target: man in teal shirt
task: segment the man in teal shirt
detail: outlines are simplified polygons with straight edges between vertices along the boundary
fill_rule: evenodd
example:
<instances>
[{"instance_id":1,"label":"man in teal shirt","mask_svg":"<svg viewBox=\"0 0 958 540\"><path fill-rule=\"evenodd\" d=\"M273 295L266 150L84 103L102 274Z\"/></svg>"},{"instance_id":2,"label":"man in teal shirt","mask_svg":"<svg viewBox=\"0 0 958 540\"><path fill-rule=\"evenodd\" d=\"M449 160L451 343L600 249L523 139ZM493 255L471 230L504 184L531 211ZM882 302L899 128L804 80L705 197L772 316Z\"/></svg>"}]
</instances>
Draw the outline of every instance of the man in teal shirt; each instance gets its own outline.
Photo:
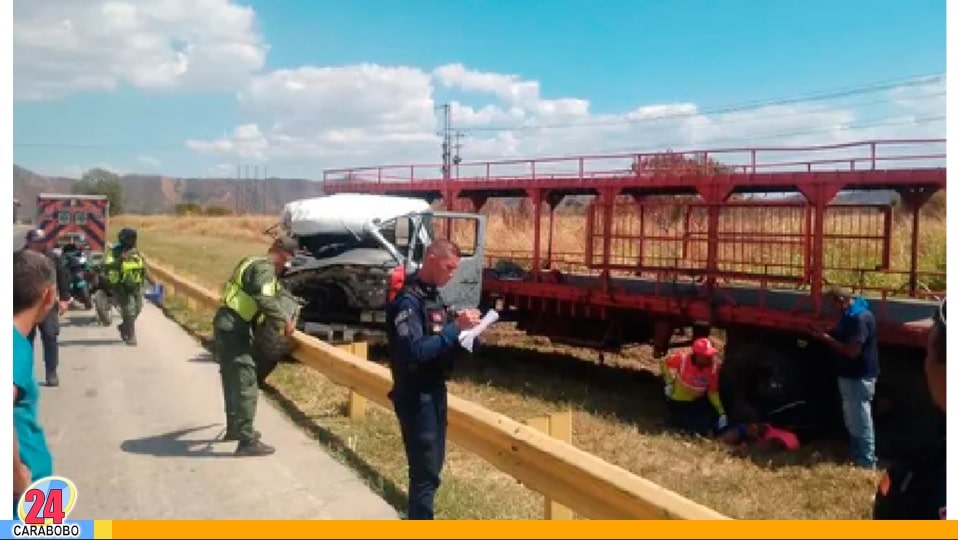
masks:
<instances>
[{"instance_id":1,"label":"man in teal shirt","mask_svg":"<svg viewBox=\"0 0 958 540\"><path fill-rule=\"evenodd\" d=\"M13 487L14 497L13 520L19 519L17 508L21 497L32 482L53 474L52 458L47 445L44 433L38 421L37 409L39 397L38 385L34 377L34 354L32 345L25 337L48 313L57 304L56 270L51 260L42 254L26 250L13 254L13 426Z\"/></svg>"}]
</instances>

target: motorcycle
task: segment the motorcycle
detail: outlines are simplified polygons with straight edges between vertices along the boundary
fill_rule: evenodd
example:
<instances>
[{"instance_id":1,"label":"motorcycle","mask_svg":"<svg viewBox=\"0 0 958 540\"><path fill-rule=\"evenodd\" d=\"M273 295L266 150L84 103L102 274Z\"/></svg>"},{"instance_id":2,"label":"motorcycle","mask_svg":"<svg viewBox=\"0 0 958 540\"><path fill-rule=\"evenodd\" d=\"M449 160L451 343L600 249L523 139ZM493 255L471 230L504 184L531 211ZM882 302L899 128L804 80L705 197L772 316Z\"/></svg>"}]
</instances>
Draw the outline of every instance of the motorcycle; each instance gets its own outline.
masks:
<instances>
[{"instance_id":1,"label":"motorcycle","mask_svg":"<svg viewBox=\"0 0 958 540\"><path fill-rule=\"evenodd\" d=\"M90 266L89 279L89 289L91 293L92 303L99 321L102 326L110 326L113 319L113 313L116 307L115 295L106 278L101 260L93 262Z\"/></svg>"},{"instance_id":2,"label":"motorcycle","mask_svg":"<svg viewBox=\"0 0 958 540\"><path fill-rule=\"evenodd\" d=\"M90 263L84 253L78 251L76 252L70 252L65 255L65 264L70 276L71 297L79 301L85 310L89 310L93 308L93 302L90 283L93 274Z\"/></svg>"}]
</instances>

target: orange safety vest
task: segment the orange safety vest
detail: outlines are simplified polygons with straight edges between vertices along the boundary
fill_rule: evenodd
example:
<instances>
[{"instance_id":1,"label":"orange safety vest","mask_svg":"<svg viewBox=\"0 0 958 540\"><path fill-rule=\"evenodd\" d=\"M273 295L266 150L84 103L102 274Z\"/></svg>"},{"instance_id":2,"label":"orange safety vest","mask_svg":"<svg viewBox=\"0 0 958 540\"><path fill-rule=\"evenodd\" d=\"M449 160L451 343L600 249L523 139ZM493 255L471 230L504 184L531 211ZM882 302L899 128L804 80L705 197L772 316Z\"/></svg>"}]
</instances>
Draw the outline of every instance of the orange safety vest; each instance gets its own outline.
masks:
<instances>
[{"instance_id":1,"label":"orange safety vest","mask_svg":"<svg viewBox=\"0 0 958 540\"><path fill-rule=\"evenodd\" d=\"M667 386L671 391L667 398L678 401L692 401L708 394L709 399L720 414L725 414L718 396L718 382L719 364L715 361L711 366L699 367L692 360L690 352L672 354L662 365L662 374Z\"/></svg>"}]
</instances>

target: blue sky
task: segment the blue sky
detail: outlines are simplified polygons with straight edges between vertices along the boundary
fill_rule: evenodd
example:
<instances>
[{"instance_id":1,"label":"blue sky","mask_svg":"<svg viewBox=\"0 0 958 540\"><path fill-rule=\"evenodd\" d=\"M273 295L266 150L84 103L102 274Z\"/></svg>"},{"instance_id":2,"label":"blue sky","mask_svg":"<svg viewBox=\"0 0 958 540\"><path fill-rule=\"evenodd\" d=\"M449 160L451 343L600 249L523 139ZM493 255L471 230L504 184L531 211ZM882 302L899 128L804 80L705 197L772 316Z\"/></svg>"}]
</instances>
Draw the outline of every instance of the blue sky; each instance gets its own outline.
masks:
<instances>
[{"instance_id":1,"label":"blue sky","mask_svg":"<svg viewBox=\"0 0 958 540\"><path fill-rule=\"evenodd\" d=\"M607 0L596 4L578 0L502 2L416 0L362 2L274 0L242 3L256 12L253 25L228 34L226 41L254 33L268 46L263 67L222 77L223 84L174 82L163 88L136 80L135 67L149 68L151 60L113 59L107 52L85 53L31 39L31 35L68 17L78 35L94 36L98 1L75 8L75 13L53 16L18 5L15 9L15 80L45 79L61 91L51 99L14 101L14 162L45 173L73 174L88 167L106 165L124 172L157 172L198 177L235 169L237 162L268 162L271 171L284 176L316 176L324 166L375 164L387 159L433 155L434 141L405 142L400 152L394 139L372 145L373 135L342 138L351 121L345 116L325 125L330 109L304 111L317 114L311 125L264 94L241 102L236 97L253 81L280 70L372 63L387 67L410 66L428 74L441 65L462 64L466 70L512 75L538 83L538 100L587 99L589 117L613 118L642 106L693 103L698 111L945 71L945 3L941 1L775 1ZM527 101L517 105L469 87L446 87L433 81L429 92L418 94L394 75L372 79L375 84L397 84L410 91L407 101L348 104L357 92L331 96L328 82L315 82L316 99L335 109L357 111L355 125L378 129L390 110L408 110L402 124L417 123L428 136L420 95L437 103L452 99L477 111L488 105L503 114L523 108L529 121L545 123L546 114ZM569 135L493 133L466 146L486 158L496 154L586 151L655 145L656 138L646 133L588 133L586 126ZM78 79L68 72L72 54L118 84L116 89L69 90ZM876 102L881 96L858 98L871 112L855 111L856 103L834 104L845 124L899 114ZM245 150L234 145L187 148L186 140L229 140L235 126L256 124L258 142ZM155 25L149 34L165 47L176 47L178 24ZM348 88L368 88L371 75L353 73ZM945 134L943 121L920 129ZM555 122L587 121L570 112ZM207 74L230 61L202 65ZM31 58L55 58L39 69ZM896 126L887 136L912 135ZM189 22L199 33L208 21ZM944 97L940 95L940 114L944 115Z\"/></svg>"}]
</instances>

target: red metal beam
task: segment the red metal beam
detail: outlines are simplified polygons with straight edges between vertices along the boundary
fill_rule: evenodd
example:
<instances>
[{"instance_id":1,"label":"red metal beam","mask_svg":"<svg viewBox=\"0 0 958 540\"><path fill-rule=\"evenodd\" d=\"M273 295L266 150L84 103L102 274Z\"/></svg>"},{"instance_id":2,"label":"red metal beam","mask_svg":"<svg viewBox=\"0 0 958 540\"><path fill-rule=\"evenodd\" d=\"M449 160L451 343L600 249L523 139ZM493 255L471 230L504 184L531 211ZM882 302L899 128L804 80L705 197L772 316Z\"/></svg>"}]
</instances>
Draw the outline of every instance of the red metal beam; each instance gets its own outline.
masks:
<instances>
[{"instance_id":1,"label":"red metal beam","mask_svg":"<svg viewBox=\"0 0 958 540\"><path fill-rule=\"evenodd\" d=\"M721 305L715 306L710 298L693 298L683 297L680 301L673 296L649 294L633 294L620 290L609 292L597 289L583 289L575 285L560 283L535 283L487 278L483 279L483 292L485 296L493 296L504 299L507 305L523 306L539 312L543 306L534 304L547 298L552 302L559 301L568 303L572 311L597 311L602 308L638 310L654 317L665 317L690 324L697 320L708 320L714 327L725 328L735 325L747 325L796 332L822 322L821 318L810 313L788 311L761 306ZM921 324L901 324L878 317L879 334L882 344L918 347L925 347L929 326ZM874 306L877 315L883 311L882 306Z\"/></svg>"}]
</instances>

